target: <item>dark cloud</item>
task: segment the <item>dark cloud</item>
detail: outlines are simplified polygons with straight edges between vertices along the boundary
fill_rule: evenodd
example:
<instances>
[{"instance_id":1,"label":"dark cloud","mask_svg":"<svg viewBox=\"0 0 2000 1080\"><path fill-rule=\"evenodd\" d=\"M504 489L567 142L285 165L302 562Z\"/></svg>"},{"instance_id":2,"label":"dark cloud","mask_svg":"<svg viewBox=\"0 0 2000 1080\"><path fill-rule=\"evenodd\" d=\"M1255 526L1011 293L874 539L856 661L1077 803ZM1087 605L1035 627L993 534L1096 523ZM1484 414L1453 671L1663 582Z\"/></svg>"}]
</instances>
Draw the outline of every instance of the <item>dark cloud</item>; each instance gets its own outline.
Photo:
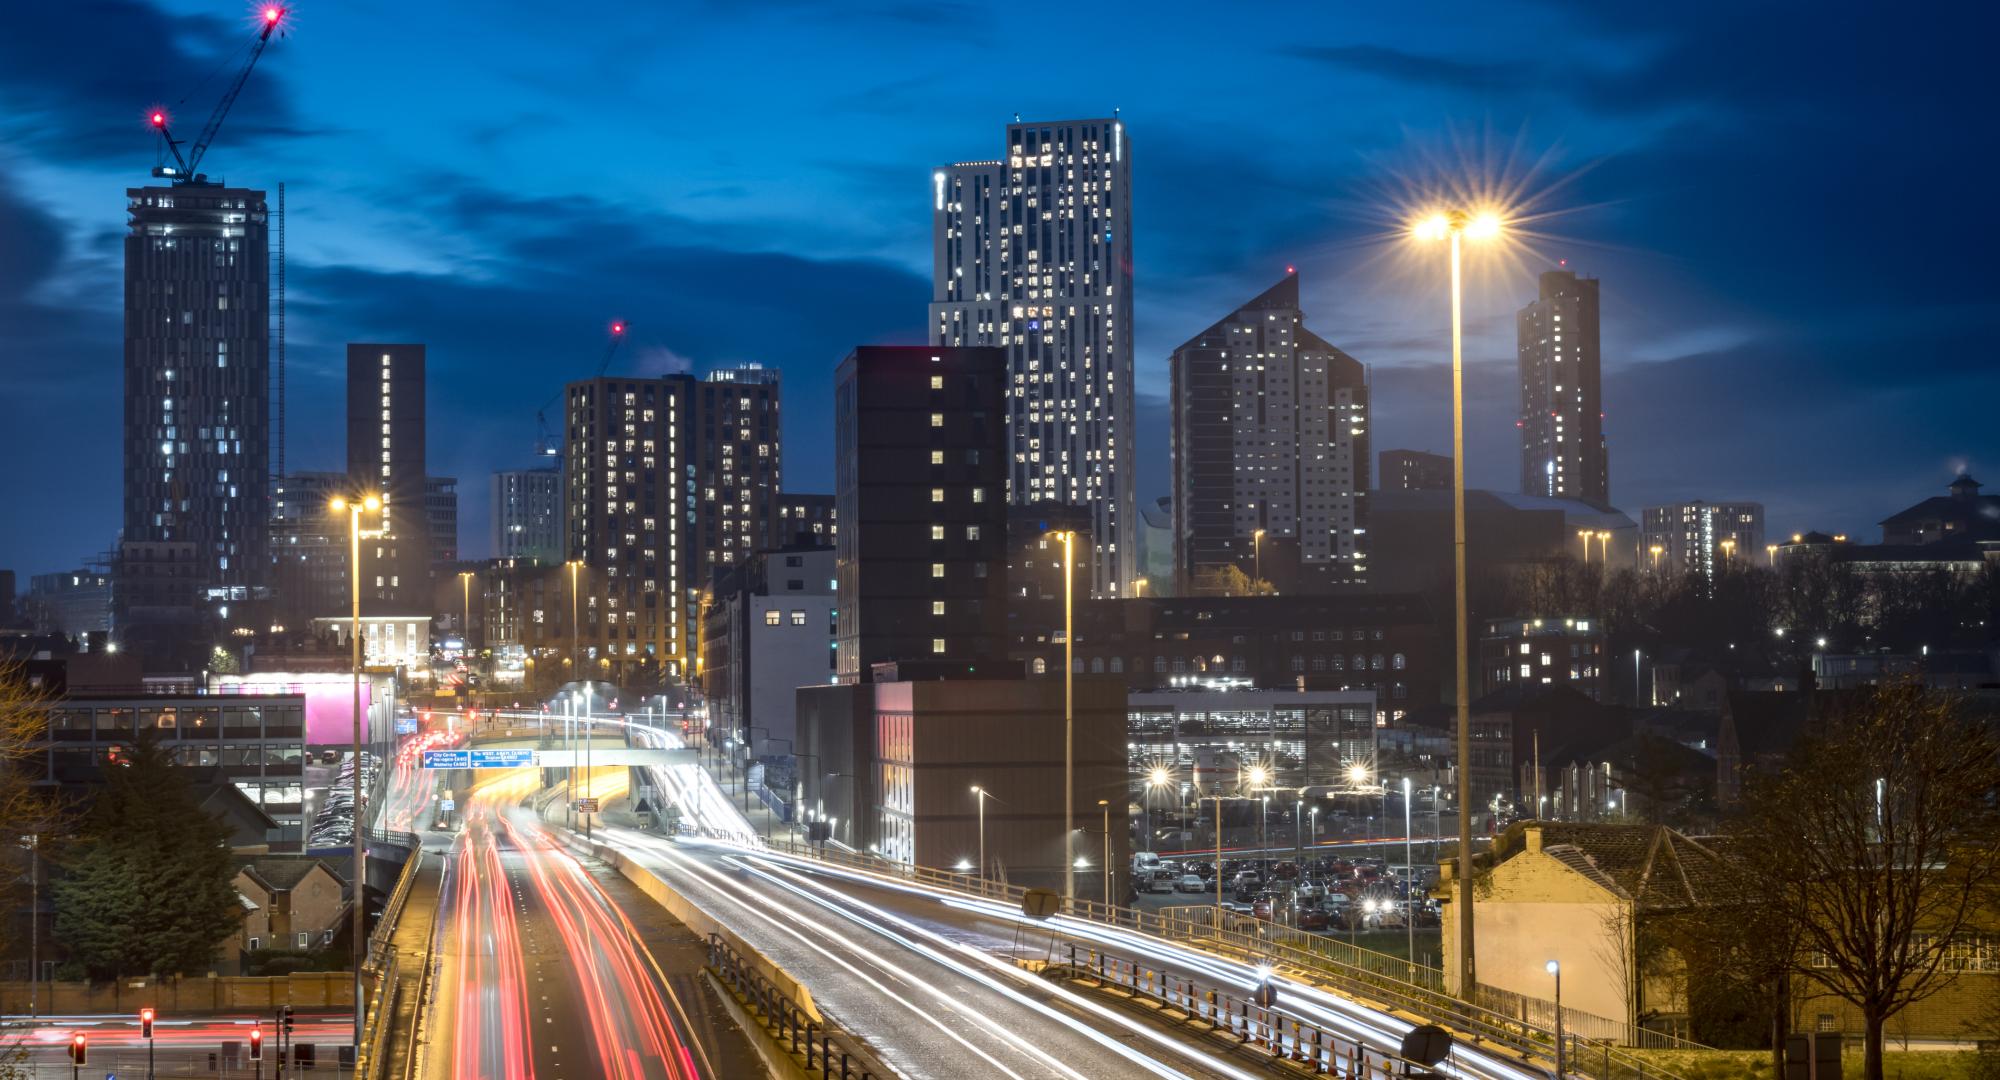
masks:
<instances>
[{"instance_id":1,"label":"dark cloud","mask_svg":"<svg viewBox=\"0 0 2000 1080\"><path fill-rule=\"evenodd\" d=\"M7 110L12 147L72 163L118 157L144 162L161 142L145 121L147 109L165 106L174 118L174 131L183 138L194 138L244 59L257 30L247 19L171 15L138 0L95 0L81 4L25 3L8 5L5 33L0 33L0 106ZM311 133L297 118L283 79L270 62L287 44L274 39L215 144L217 152L270 139Z\"/></svg>"},{"instance_id":2,"label":"dark cloud","mask_svg":"<svg viewBox=\"0 0 2000 1080\"><path fill-rule=\"evenodd\" d=\"M1301 45L1282 49L1283 54L1333 67L1341 71L1369 75L1401 83L1463 91L1495 92L1523 90L1535 85L1541 74L1535 66L1516 62L1473 61L1416 53L1377 45L1359 44L1351 45Z\"/></svg>"}]
</instances>

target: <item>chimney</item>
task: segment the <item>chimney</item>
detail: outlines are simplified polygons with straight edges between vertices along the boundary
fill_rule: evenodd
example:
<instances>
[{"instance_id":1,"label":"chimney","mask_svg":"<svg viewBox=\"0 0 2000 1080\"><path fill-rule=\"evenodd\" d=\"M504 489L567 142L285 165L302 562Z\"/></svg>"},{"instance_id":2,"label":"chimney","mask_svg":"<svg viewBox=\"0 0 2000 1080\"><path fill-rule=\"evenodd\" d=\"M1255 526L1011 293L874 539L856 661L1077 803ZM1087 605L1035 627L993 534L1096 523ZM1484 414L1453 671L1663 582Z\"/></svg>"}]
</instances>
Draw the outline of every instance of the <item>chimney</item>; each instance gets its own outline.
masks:
<instances>
[{"instance_id":1,"label":"chimney","mask_svg":"<svg viewBox=\"0 0 2000 1080\"><path fill-rule=\"evenodd\" d=\"M1543 831L1539 825L1532 825L1525 828L1526 851L1530 853L1540 853L1543 849Z\"/></svg>"}]
</instances>

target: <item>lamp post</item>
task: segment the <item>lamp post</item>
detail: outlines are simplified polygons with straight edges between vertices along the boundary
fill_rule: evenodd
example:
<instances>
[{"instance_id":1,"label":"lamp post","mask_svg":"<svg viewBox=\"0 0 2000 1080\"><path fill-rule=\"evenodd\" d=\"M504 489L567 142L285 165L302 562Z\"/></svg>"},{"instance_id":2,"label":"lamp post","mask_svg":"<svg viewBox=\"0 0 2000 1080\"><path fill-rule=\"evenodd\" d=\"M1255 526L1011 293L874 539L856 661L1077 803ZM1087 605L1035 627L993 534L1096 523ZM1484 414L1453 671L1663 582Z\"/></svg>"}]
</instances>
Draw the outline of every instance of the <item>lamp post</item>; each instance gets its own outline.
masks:
<instances>
[{"instance_id":1,"label":"lamp post","mask_svg":"<svg viewBox=\"0 0 2000 1080\"><path fill-rule=\"evenodd\" d=\"M1408 878L1405 883L1406 952L1413 975L1414 963L1414 891L1417 875L1414 867L1411 817L1412 781L1407 775L1402 778L1402 791L1405 813L1405 865Z\"/></svg>"},{"instance_id":2,"label":"lamp post","mask_svg":"<svg viewBox=\"0 0 2000 1080\"><path fill-rule=\"evenodd\" d=\"M360 1047L364 1016L362 970L367 950L365 923L366 864L364 798L362 778L362 711L361 702L362 650L360 616L362 512L380 512L383 500L375 493L351 497L335 496L329 504L333 513L349 513L351 621L352 715L352 788L353 896L351 908L352 961L354 985L353 1031L355 1046Z\"/></svg>"},{"instance_id":3,"label":"lamp post","mask_svg":"<svg viewBox=\"0 0 2000 1080\"><path fill-rule=\"evenodd\" d=\"M30 851L30 871L31 893L30 917L31 939L30 988L30 1017L38 1016L39 960L38 956L39 936L39 833L20 836L21 844Z\"/></svg>"},{"instance_id":4,"label":"lamp post","mask_svg":"<svg viewBox=\"0 0 2000 1080\"><path fill-rule=\"evenodd\" d=\"M1112 905L1113 876L1114 872L1112 857L1112 839L1109 827L1109 800L1099 799L1097 804L1102 808L1103 816L1104 851L1103 877L1104 893L1104 905L1108 912Z\"/></svg>"},{"instance_id":5,"label":"lamp post","mask_svg":"<svg viewBox=\"0 0 2000 1080\"><path fill-rule=\"evenodd\" d=\"M1649 551L1651 556L1651 569L1656 575L1658 572L1660 559L1664 551L1664 547L1658 544L1650 545Z\"/></svg>"},{"instance_id":6,"label":"lamp post","mask_svg":"<svg viewBox=\"0 0 2000 1080\"><path fill-rule=\"evenodd\" d=\"M582 564L581 560L572 559L566 562L569 573L572 639L571 665L573 678L582 679L580 655L580 625L578 621L578 572Z\"/></svg>"},{"instance_id":7,"label":"lamp post","mask_svg":"<svg viewBox=\"0 0 2000 1080\"><path fill-rule=\"evenodd\" d=\"M1465 475L1462 334L1462 251L1464 239L1495 240L1504 229L1498 213L1455 211L1430 215L1414 231L1419 240L1449 240L1449 266L1452 360L1454 575L1455 581L1455 689L1457 726L1458 804L1460 842L1455 905L1459 921L1457 944L1460 994L1469 995L1476 982L1473 941L1470 760L1471 752L1468 634L1469 623L1466 554Z\"/></svg>"},{"instance_id":8,"label":"lamp post","mask_svg":"<svg viewBox=\"0 0 2000 1080\"><path fill-rule=\"evenodd\" d=\"M1554 979L1555 1007L1555 1022L1554 1026L1556 1057L1556 1074L1559 1078L1565 1074L1565 1054L1560 982L1560 966L1557 960L1551 959L1545 964L1545 969Z\"/></svg>"},{"instance_id":9,"label":"lamp post","mask_svg":"<svg viewBox=\"0 0 2000 1080\"><path fill-rule=\"evenodd\" d=\"M984 832L984 803L989 793L981 786L975 785L970 788L976 798L978 823L977 827L979 866L978 875L983 883L987 872L987 865Z\"/></svg>"},{"instance_id":10,"label":"lamp post","mask_svg":"<svg viewBox=\"0 0 2000 1080\"><path fill-rule=\"evenodd\" d=\"M1583 553L1583 565L1588 566L1589 562L1590 542L1593 535L1592 530L1578 530L1578 535L1582 543Z\"/></svg>"},{"instance_id":11,"label":"lamp post","mask_svg":"<svg viewBox=\"0 0 2000 1080\"><path fill-rule=\"evenodd\" d=\"M1064 602L1064 730L1064 896L1067 901L1075 901L1074 802L1073 627L1073 547L1077 535L1072 529L1057 533L1063 542Z\"/></svg>"},{"instance_id":12,"label":"lamp post","mask_svg":"<svg viewBox=\"0 0 2000 1080\"><path fill-rule=\"evenodd\" d=\"M1151 852L1150 803L1154 790L1168 786L1171 782L1171 776L1165 768L1156 766L1150 770L1145 786L1144 798L1142 803L1143 829L1145 836L1145 850Z\"/></svg>"},{"instance_id":13,"label":"lamp post","mask_svg":"<svg viewBox=\"0 0 2000 1080\"><path fill-rule=\"evenodd\" d=\"M1261 573L1261 540L1267 530L1259 528L1253 531L1253 565L1255 572L1255 578L1252 584L1253 595L1259 593L1262 580Z\"/></svg>"},{"instance_id":14,"label":"lamp post","mask_svg":"<svg viewBox=\"0 0 2000 1080\"><path fill-rule=\"evenodd\" d=\"M469 571L461 571L458 575L461 579L464 597L464 611L463 632L464 641L463 654L469 654L471 650L470 621L470 599L469 590L470 582L475 575Z\"/></svg>"},{"instance_id":15,"label":"lamp post","mask_svg":"<svg viewBox=\"0 0 2000 1080\"><path fill-rule=\"evenodd\" d=\"M1598 531L1596 537L1600 543L1600 564L1608 569L1608 543L1612 536L1610 531Z\"/></svg>"}]
</instances>

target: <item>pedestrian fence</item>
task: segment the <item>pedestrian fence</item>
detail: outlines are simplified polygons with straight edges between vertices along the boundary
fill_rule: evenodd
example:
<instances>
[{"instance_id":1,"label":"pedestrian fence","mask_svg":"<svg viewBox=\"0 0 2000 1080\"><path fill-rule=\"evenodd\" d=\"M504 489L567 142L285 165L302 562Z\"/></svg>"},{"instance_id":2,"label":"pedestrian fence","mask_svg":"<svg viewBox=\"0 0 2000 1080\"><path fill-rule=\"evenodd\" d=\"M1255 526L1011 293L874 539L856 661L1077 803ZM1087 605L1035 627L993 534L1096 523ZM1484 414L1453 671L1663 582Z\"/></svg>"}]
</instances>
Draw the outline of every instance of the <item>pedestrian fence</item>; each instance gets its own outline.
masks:
<instances>
[{"instance_id":1,"label":"pedestrian fence","mask_svg":"<svg viewBox=\"0 0 2000 1080\"><path fill-rule=\"evenodd\" d=\"M246 1042L224 1043L213 1049L200 1049L183 1046L159 1047L153 1056L151 1074L157 1078L198 1077L208 1080L280 1080L352 1080L354 1072L336 1051L347 1049L301 1044L294 1046L294 1057L279 1073L275 1039L270 1039L264 1049L266 1060L250 1062ZM100 1076L147 1077L149 1055L144 1047L122 1046L115 1048L94 1045L89 1048L88 1064L74 1070L77 1075L94 1080ZM43 1050L16 1065L17 1072L5 1074L25 1080L72 1080L73 1068L62 1048L55 1051Z\"/></svg>"},{"instance_id":2,"label":"pedestrian fence","mask_svg":"<svg viewBox=\"0 0 2000 1080\"><path fill-rule=\"evenodd\" d=\"M718 934L709 935L709 969L761 1023L767 1032L796 1058L802 1058L806 1074L842 1080L893 1080L895 1073L878 1063L854 1036L815 1016L763 975Z\"/></svg>"}]
</instances>

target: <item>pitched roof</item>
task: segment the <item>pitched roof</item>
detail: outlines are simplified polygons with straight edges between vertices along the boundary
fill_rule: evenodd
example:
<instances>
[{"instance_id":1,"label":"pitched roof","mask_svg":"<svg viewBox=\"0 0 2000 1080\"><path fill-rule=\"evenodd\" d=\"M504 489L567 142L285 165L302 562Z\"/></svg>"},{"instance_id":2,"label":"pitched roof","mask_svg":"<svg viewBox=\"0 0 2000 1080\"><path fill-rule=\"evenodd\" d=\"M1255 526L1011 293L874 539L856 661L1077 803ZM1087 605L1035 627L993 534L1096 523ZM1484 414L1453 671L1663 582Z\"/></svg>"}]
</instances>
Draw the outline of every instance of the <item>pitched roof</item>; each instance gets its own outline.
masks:
<instances>
[{"instance_id":1,"label":"pitched roof","mask_svg":"<svg viewBox=\"0 0 2000 1080\"><path fill-rule=\"evenodd\" d=\"M293 856L264 856L253 859L242 869L258 881L275 890L287 890L295 888L316 868L326 869L330 876L338 883L341 879L339 875L318 858Z\"/></svg>"},{"instance_id":2,"label":"pitched roof","mask_svg":"<svg viewBox=\"0 0 2000 1080\"><path fill-rule=\"evenodd\" d=\"M1547 823L1526 826L1541 829L1543 852L1632 904L1641 913L1667 913L1731 903L1737 894L1731 869L1723 854L1666 826L1570 823Z\"/></svg>"}]
</instances>

